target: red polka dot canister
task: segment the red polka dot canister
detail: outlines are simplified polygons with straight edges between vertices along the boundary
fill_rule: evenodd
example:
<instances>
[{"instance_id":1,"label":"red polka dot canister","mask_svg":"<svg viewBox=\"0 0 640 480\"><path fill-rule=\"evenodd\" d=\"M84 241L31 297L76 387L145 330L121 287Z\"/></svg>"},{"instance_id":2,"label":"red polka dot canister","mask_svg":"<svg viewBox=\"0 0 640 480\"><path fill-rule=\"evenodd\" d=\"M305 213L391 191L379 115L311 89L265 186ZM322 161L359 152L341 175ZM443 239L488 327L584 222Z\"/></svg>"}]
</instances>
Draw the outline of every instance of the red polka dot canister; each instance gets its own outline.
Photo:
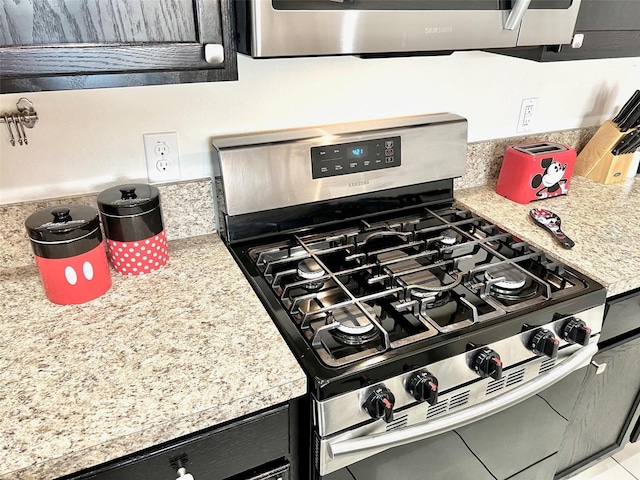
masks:
<instances>
[{"instance_id":1,"label":"red polka dot canister","mask_svg":"<svg viewBox=\"0 0 640 480\"><path fill-rule=\"evenodd\" d=\"M156 187L145 184L129 184L110 188L100 193L97 199L105 233L110 260L115 270L122 274L129 275L141 275L153 272L166 264L169 258L168 247L161 212L159 191Z\"/></svg>"},{"instance_id":2,"label":"red polka dot canister","mask_svg":"<svg viewBox=\"0 0 640 480\"><path fill-rule=\"evenodd\" d=\"M95 208L87 205L65 205L57 207L40 210L26 218L25 225L29 236L42 283L47 297L51 302L61 305L81 304L97 298L107 292L111 286L111 277L101 233L98 212Z\"/></svg>"}]
</instances>

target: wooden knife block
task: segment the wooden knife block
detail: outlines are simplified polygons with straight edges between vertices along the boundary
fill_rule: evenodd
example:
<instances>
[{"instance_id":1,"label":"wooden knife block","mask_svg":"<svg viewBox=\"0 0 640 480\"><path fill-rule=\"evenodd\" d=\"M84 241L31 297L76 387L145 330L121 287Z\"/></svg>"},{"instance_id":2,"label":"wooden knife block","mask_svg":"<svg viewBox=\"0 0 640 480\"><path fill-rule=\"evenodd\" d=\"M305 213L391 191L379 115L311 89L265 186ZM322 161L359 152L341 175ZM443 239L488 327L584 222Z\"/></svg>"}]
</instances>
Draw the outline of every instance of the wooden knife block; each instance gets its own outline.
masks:
<instances>
[{"instance_id":1,"label":"wooden knife block","mask_svg":"<svg viewBox=\"0 0 640 480\"><path fill-rule=\"evenodd\" d=\"M606 121L597 131L577 157L575 166L574 173L588 178L600 183L609 184L624 181L626 178L627 171L632 161L633 153L615 156L611 152L620 139L626 134L619 131L616 125L611 121Z\"/></svg>"}]
</instances>

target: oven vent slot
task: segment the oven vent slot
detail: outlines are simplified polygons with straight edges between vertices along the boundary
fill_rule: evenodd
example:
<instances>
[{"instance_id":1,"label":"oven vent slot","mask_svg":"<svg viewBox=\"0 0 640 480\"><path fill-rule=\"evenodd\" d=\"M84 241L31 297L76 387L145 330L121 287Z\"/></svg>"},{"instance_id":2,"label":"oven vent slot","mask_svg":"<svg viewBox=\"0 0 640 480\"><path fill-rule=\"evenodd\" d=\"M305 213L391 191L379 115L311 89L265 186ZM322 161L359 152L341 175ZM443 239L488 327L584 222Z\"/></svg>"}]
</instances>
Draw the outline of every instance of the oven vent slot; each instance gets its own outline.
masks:
<instances>
[{"instance_id":1,"label":"oven vent slot","mask_svg":"<svg viewBox=\"0 0 640 480\"><path fill-rule=\"evenodd\" d=\"M524 369L520 369L520 370L510 373L507 378L505 384L506 387L509 387L518 383L522 382L524 378L525 371Z\"/></svg>"},{"instance_id":2,"label":"oven vent slot","mask_svg":"<svg viewBox=\"0 0 640 480\"><path fill-rule=\"evenodd\" d=\"M426 419L429 419L439 415L447 411L448 407L448 400L446 399L438 402L434 405L429 407L427 412Z\"/></svg>"},{"instance_id":3,"label":"oven vent slot","mask_svg":"<svg viewBox=\"0 0 640 480\"><path fill-rule=\"evenodd\" d=\"M408 421L408 415L404 415L395 419L386 426L386 430L387 432L393 430L404 427L407 425Z\"/></svg>"},{"instance_id":4,"label":"oven vent slot","mask_svg":"<svg viewBox=\"0 0 640 480\"><path fill-rule=\"evenodd\" d=\"M313 447L314 453L313 451L314 457L314 463L315 467L319 470L320 466L320 439L319 437L316 433L314 436L314 449Z\"/></svg>"},{"instance_id":5,"label":"oven vent slot","mask_svg":"<svg viewBox=\"0 0 640 480\"><path fill-rule=\"evenodd\" d=\"M465 405L469 400L470 394L469 390L465 392L451 397L449 404L449 410Z\"/></svg>"},{"instance_id":6,"label":"oven vent slot","mask_svg":"<svg viewBox=\"0 0 640 480\"><path fill-rule=\"evenodd\" d=\"M504 377L497 380L493 380L487 385L486 394L487 395L494 393L504 388L505 384L505 379Z\"/></svg>"},{"instance_id":7,"label":"oven vent slot","mask_svg":"<svg viewBox=\"0 0 640 480\"><path fill-rule=\"evenodd\" d=\"M539 374L542 374L548 371L554 367L556 362L556 359L547 359L541 363L539 371Z\"/></svg>"}]
</instances>

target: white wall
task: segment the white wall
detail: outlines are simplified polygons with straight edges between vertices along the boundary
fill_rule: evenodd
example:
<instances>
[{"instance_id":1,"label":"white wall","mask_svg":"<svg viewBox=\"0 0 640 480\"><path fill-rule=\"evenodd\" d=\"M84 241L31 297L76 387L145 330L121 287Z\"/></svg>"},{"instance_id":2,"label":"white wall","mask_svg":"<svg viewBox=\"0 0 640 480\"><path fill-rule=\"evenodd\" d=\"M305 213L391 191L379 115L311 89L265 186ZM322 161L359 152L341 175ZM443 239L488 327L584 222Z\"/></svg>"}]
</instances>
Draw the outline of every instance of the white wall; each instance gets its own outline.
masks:
<instances>
[{"instance_id":1,"label":"white wall","mask_svg":"<svg viewBox=\"0 0 640 480\"><path fill-rule=\"evenodd\" d=\"M11 111L21 96L27 96L35 105L41 121L33 130L27 130L30 146L10 147L6 127L0 123L0 204L98 191L106 186L126 181L147 181L142 133L175 131L178 135L183 180L211 175L210 139L217 135L393 116L451 111L469 118L469 141L515 136L521 99L539 96L534 133L596 125L611 117L636 88L640 88L640 58L564 62L544 64L477 52L457 52L450 56L366 60L350 57L256 60L239 56L239 81L217 83L0 95L0 113Z\"/></svg>"}]
</instances>

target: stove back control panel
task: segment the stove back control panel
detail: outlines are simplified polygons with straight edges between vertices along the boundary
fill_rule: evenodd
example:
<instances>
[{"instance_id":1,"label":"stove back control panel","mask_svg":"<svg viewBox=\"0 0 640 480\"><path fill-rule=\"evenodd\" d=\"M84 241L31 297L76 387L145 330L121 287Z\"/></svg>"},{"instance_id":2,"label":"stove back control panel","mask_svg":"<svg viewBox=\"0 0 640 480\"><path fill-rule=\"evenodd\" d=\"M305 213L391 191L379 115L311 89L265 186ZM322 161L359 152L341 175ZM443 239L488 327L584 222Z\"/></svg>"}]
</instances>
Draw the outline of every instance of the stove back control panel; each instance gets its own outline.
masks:
<instances>
[{"instance_id":1,"label":"stove back control panel","mask_svg":"<svg viewBox=\"0 0 640 480\"><path fill-rule=\"evenodd\" d=\"M353 173L358 173L401 166L401 136L392 137L330 145L311 147L312 179L336 176Z\"/></svg>"}]
</instances>

